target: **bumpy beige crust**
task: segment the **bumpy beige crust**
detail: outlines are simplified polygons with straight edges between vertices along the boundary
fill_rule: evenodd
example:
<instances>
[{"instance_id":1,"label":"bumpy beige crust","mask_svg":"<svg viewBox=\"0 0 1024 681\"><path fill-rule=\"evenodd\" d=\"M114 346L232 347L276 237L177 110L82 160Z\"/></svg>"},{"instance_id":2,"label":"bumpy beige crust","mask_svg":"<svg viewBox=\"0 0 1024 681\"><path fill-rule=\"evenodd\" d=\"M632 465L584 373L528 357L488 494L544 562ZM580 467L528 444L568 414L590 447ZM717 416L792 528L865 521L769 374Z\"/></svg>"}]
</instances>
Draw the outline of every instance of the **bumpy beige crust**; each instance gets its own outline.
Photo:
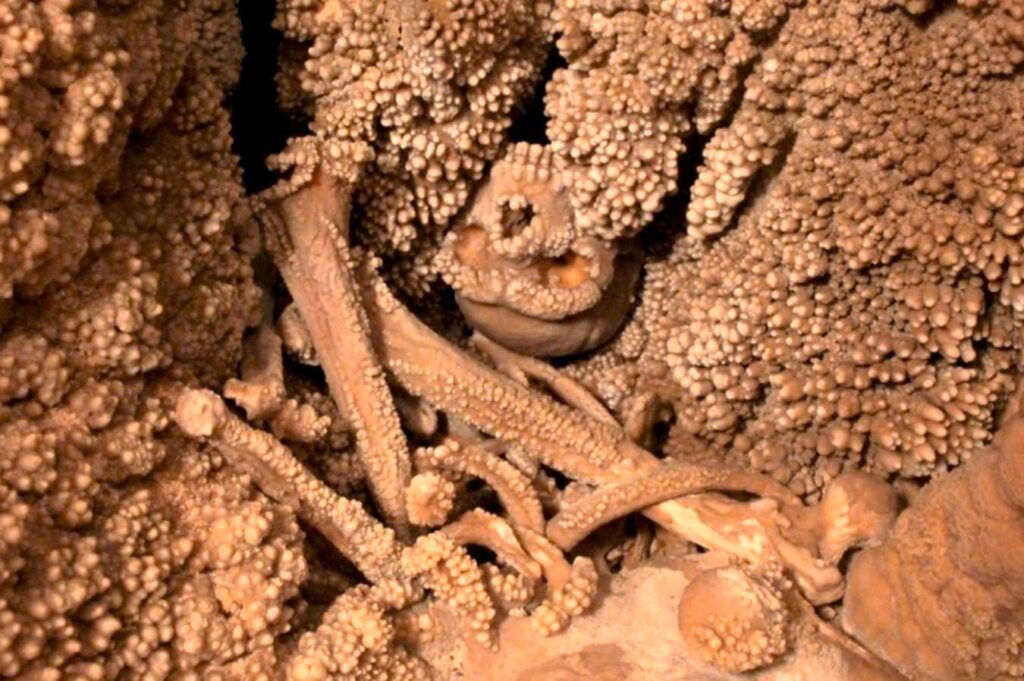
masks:
<instances>
[{"instance_id":1,"label":"bumpy beige crust","mask_svg":"<svg viewBox=\"0 0 1024 681\"><path fill-rule=\"evenodd\" d=\"M679 611L679 627L687 648L698 658L725 672L748 672L768 665L784 654L789 646L788 612L781 590L770 582L736 568L721 568L704 572L687 585L680 598Z\"/></svg>"},{"instance_id":2,"label":"bumpy beige crust","mask_svg":"<svg viewBox=\"0 0 1024 681\"><path fill-rule=\"evenodd\" d=\"M1020 361L1020 267L1022 136L1020 68L1022 61L1021 7L1018 2L906 3L849 1L791 3L787 16L757 42L761 54L746 79L738 109L707 141L687 205L670 219L687 226L665 262L649 265L636 317L609 351L572 370L601 396L619 404L636 392L654 391L674 403L677 420L669 448L682 453L708 450L766 472L812 500L843 470L862 467L880 475L919 478L953 468L986 444Z\"/></svg>"},{"instance_id":3,"label":"bumpy beige crust","mask_svg":"<svg viewBox=\"0 0 1024 681\"><path fill-rule=\"evenodd\" d=\"M11 679L271 678L275 664L274 639L292 627L299 587L307 571L302 534L291 511L254 492L243 475L176 431L170 417L181 384L218 386L235 373L244 329L258 318L260 294L252 279L253 238L230 219L243 194L223 97L237 78L241 52L234 2L22 2L17 0L0 6L0 293L3 323L0 352L0 676Z\"/></svg>"},{"instance_id":4,"label":"bumpy beige crust","mask_svg":"<svg viewBox=\"0 0 1024 681\"><path fill-rule=\"evenodd\" d=\"M423 294L437 276L432 259L448 226L485 172L486 165L499 154L515 105L532 89L545 56L543 30L546 4L525 0L446 1L410 0L326 0L319 2L288 0L279 4L277 23L287 39L307 51L301 69L284 74L284 83L299 81L304 99L291 102L313 114L312 132L341 178L357 179L354 204L362 226L357 237L391 261L389 278L405 291Z\"/></svg>"},{"instance_id":5,"label":"bumpy beige crust","mask_svg":"<svg viewBox=\"0 0 1024 681\"><path fill-rule=\"evenodd\" d=\"M1008 0L283 0L277 3L279 104L306 130L266 161L280 182L258 196L245 197L231 124L266 111L227 110L243 58L233 0L5 0L0 3L0 678L21 681L377 681L435 679L781 679L999 681L1024 677L1024 387L1011 397L1024 351L1024 3Z\"/></svg>"},{"instance_id":6,"label":"bumpy beige crust","mask_svg":"<svg viewBox=\"0 0 1024 681\"><path fill-rule=\"evenodd\" d=\"M400 576L398 565L399 546L394 532L369 515L359 503L336 495L322 482L314 477L297 462L291 452L267 433L253 429L231 413L221 399L211 391L192 390L181 393L173 415L179 427L190 437L207 439L237 467L252 476L254 480L269 496L289 505L326 537L372 581Z\"/></svg>"},{"instance_id":7,"label":"bumpy beige crust","mask_svg":"<svg viewBox=\"0 0 1024 681\"><path fill-rule=\"evenodd\" d=\"M545 105L552 148L569 175L570 196L580 233L608 240L634 234L650 222L668 194L677 189L678 161L685 149L685 137L695 129L705 134L726 117L744 72L763 49L761 40L780 24L796 1L659 3L624 0L560 0L554 3L556 44L569 66L556 72L547 87Z\"/></svg>"},{"instance_id":8,"label":"bumpy beige crust","mask_svg":"<svg viewBox=\"0 0 1024 681\"><path fill-rule=\"evenodd\" d=\"M350 270L352 265L348 249L349 190L324 173L318 173L307 188L267 205L260 214L266 240L308 331L338 407L350 416L357 438L357 448L373 495L385 518L402 535L407 534L408 524L404 495L411 473L407 444L381 369L369 343L366 325Z\"/></svg>"}]
</instances>

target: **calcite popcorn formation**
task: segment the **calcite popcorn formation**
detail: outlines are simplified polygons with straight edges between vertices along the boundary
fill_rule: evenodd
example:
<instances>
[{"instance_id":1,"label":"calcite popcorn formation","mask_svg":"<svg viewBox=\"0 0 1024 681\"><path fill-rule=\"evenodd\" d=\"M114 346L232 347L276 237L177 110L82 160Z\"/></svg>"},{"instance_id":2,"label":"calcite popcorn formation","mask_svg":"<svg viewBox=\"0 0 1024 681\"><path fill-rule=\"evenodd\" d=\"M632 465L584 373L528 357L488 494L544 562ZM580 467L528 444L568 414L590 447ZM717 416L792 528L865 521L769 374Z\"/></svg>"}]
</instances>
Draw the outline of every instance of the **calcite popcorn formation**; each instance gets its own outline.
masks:
<instances>
[{"instance_id":1,"label":"calcite popcorn formation","mask_svg":"<svg viewBox=\"0 0 1024 681\"><path fill-rule=\"evenodd\" d=\"M231 220L243 197L224 98L236 80L242 55L235 6L220 2L30 2L5 2L0 9L0 118L3 328L0 451L0 677L21 679L180 678L256 678L273 658L273 643L303 607L296 599L307 571L302 533L292 512L255 491L243 473L171 425L171 409L181 385L219 385L236 371L243 331L257 318L260 298L250 262L259 243Z\"/></svg>"},{"instance_id":2,"label":"calcite popcorn formation","mask_svg":"<svg viewBox=\"0 0 1024 681\"><path fill-rule=\"evenodd\" d=\"M424 294L437 273L432 258L445 231L504 144L514 107L532 91L546 54L545 26L550 22L550 8L541 2L495 0L446 2L435 7L423 2L363 0L356 2L279 2L276 24L288 41L284 49L293 57L283 62L279 77L285 108L309 115L317 152L325 155L338 174L355 183L362 240L390 262L394 283L410 293ZM309 153L307 144L287 155Z\"/></svg>"},{"instance_id":3,"label":"calcite popcorn formation","mask_svg":"<svg viewBox=\"0 0 1024 681\"><path fill-rule=\"evenodd\" d=\"M1022 242L1024 210L1024 4L1018 0L552 0L278 0L278 103L309 127L266 162L281 178L269 191L245 194L229 114L242 60L240 11L230 0L3 0L0 24L0 444L0 679L218 679L679 678L1000 680L1024 678L1021 392Z\"/></svg>"},{"instance_id":4,"label":"calcite popcorn formation","mask_svg":"<svg viewBox=\"0 0 1024 681\"><path fill-rule=\"evenodd\" d=\"M1019 357L1021 188L1020 6L1016 3L974 3L928 10L923 2L897 8L843 2L814 4L792 11L752 69L731 120L710 134L684 214L686 229L665 261L649 268L636 320L612 349L578 371L606 400L624 403L646 389L673 403L677 420L671 436L674 449L699 455L709 451L765 472L812 499L841 471L854 466L888 476L921 479L960 463L990 439L994 418L1011 386Z\"/></svg>"}]
</instances>

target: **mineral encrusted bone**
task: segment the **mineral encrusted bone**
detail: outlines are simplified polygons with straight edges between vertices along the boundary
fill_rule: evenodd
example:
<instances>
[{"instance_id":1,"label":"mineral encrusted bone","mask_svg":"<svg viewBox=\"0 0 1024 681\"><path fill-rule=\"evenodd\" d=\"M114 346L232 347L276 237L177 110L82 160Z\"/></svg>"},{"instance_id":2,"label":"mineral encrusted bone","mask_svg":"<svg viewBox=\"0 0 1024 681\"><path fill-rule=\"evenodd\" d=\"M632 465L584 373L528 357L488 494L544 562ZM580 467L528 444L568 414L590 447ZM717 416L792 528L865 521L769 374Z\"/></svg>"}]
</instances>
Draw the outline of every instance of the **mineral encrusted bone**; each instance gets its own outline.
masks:
<instances>
[{"instance_id":1,"label":"mineral encrusted bone","mask_svg":"<svg viewBox=\"0 0 1024 681\"><path fill-rule=\"evenodd\" d=\"M0 680L303 681L454 679L1005 681L1024 676L1024 186L1024 0L277 0L273 22L281 45L240 39L271 30L256 4L229 0L0 0L0 627ZM269 190L246 188L238 153L248 150L247 128L283 140L286 119L293 137L247 170L277 174ZM246 103L241 71L277 90L277 112Z\"/></svg>"}]
</instances>

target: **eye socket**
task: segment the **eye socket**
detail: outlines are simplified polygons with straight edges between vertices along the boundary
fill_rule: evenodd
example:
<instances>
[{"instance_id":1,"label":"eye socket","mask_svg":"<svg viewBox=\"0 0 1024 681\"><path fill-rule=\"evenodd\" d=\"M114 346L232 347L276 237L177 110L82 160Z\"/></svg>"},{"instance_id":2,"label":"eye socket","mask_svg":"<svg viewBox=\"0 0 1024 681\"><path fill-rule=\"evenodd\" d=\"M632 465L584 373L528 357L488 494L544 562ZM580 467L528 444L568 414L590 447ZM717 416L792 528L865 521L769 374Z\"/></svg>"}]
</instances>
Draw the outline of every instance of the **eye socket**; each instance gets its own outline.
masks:
<instances>
[{"instance_id":1,"label":"eye socket","mask_svg":"<svg viewBox=\"0 0 1024 681\"><path fill-rule=\"evenodd\" d=\"M454 252L459 261L469 267L482 268L488 266L488 259L487 255L490 251L486 232L478 226L472 225L466 227L460 231L454 245Z\"/></svg>"},{"instance_id":2,"label":"eye socket","mask_svg":"<svg viewBox=\"0 0 1024 681\"><path fill-rule=\"evenodd\" d=\"M510 238L519 235L532 221L536 213L532 204L523 200L514 202L507 199L502 199L500 208L501 214L500 220L502 238Z\"/></svg>"},{"instance_id":3,"label":"eye socket","mask_svg":"<svg viewBox=\"0 0 1024 681\"><path fill-rule=\"evenodd\" d=\"M579 287L591 279L589 269L590 263L589 259L574 252L570 251L546 262L545 277L549 284L571 289Z\"/></svg>"}]
</instances>

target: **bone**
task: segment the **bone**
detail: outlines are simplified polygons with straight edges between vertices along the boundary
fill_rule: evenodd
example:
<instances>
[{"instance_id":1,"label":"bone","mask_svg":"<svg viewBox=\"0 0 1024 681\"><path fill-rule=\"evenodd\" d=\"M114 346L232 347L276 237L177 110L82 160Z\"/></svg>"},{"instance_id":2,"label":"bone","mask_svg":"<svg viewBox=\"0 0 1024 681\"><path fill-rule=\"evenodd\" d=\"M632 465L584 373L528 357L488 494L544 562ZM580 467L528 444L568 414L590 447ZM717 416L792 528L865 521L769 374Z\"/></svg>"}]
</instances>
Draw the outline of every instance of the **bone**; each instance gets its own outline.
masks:
<instances>
[{"instance_id":1,"label":"bone","mask_svg":"<svg viewBox=\"0 0 1024 681\"><path fill-rule=\"evenodd\" d=\"M207 439L234 465L247 472L268 496L292 508L326 538L371 581L400 577L399 557L401 548L393 531L368 514L359 502L338 495L303 467L289 450L270 434L253 428L232 413L218 395L206 390L187 390L179 396L174 414L175 422L188 436Z\"/></svg>"},{"instance_id":2,"label":"bone","mask_svg":"<svg viewBox=\"0 0 1024 681\"><path fill-rule=\"evenodd\" d=\"M350 190L321 172L307 186L259 212L266 240L307 329L327 378L328 386L340 409L350 417L356 432L357 449L365 469L373 496L386 520L403 538L411 535L403 496L412 472L407 444L381 368L368 339L366 318L360 306L351 271L351 260L347 243Z\"/></svg>"}]
</instances>

